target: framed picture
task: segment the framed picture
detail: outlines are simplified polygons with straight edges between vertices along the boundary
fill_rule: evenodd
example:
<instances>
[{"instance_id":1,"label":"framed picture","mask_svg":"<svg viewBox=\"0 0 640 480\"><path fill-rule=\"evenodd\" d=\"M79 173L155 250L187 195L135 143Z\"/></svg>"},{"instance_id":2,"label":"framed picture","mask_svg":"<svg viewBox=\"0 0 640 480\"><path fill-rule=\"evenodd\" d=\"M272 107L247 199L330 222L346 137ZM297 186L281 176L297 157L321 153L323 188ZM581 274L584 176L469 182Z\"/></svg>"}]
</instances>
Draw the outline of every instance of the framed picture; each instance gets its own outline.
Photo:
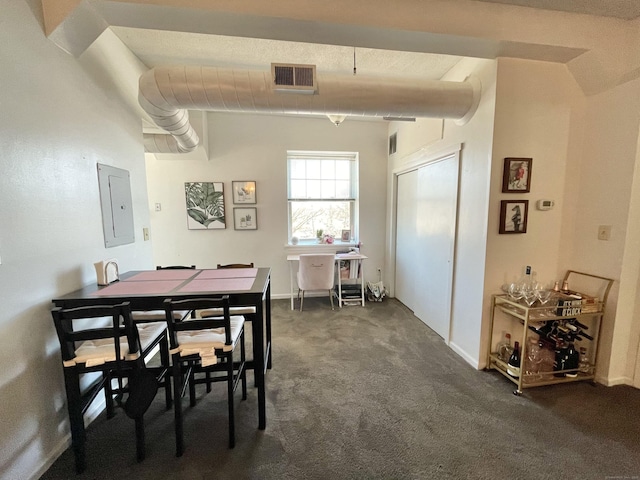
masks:
<instances>
[{"instance_id":1,"label":"framed picture","mask_svg":"<svg viewBox=\"0 0 640 480\"><path fill-rule=\"evenodd\" d=\"M256 204L256 181L232 181L233 199L233 204Z\"/></svg>"},{"instance_id":2,"label":"framed picture","mask_svg":"<svg viewBox=\"0 0 640 480\"><path fill-rule=\"evenodd\" d=\"M226 229L223 183L221 182L185 182L185 191L188 229Z\"/></svg>"},{"instance_id":3,"label":"framed picture","mask_svg":"<svg viewBox=\"0 0 640 480\"><path fill-rule=\"evenodd\" d=\"M341 237L341 241L344 242L349 242L350 240L350 230L342 230Z\"/></svg>"},{"instance_id":4,"label":"framed picture","mask_svg":"<svg viewBox=\"0 0 640 480\"><path fill-rule=\"evenodd\" d=\"M516 201L508 200L503 200L501 203L499 233L502 234L513 234L526 233L527 228L528 208L529 200L520 200Z\"/></svg>"},{"instance_id":5,"label":"framed picture","mask_svg":"<svg viewBox=\"0 0 640 480\"><path fill-rule=\"evenodd\" d=\"M502 193L525 193L530 192L532 164L532 158L504 158L504 166L502 186Z\"/></svg>"},{"instance_id":6,"label":"framed picture","mask_svg":"<svg viewBox=\"0 0 640 480\"><path fill-rule=\"evenodd\" d=\"M234 208L234 230L257 230L257 209L254 207L249 207L247 208Z\"/></svg>"}]
</instances>

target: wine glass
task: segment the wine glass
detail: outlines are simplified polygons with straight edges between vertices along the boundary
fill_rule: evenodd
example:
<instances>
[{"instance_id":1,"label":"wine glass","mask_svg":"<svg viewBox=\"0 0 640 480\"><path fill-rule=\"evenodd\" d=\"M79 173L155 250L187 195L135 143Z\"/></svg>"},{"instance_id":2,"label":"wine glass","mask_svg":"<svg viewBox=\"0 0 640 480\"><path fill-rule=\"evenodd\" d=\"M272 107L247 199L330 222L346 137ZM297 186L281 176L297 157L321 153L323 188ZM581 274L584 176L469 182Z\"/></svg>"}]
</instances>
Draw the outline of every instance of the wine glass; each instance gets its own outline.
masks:
<instances>
[{"instance_id":1,"label":"wine glass","mask_svg":"<svg viewBox=\"0 0 640 480\"><path fill-rule=\"evenodd\" d=\"M536 285L535 292L536 296L542 306L545 306L551 299L553 294L552 290L539 283ZM544 312L542 312L544 316Z\"/></svg>"},{"instance_id":2,"label":"wine glass","mask_svg":"<svg viewBox=\"0 0 640 480\"><path fill-rule=\"evenodd\" d=\"M518 283L514 282L509 285L508 290L508 294L512 299L516 301L520 300L523 296L522 286Z\"/></svg>"},{"instance_id":3,"label":"wine glass","mask_svg":"<svg viewBox=\"0 0 640 480\"><path fill-rule=\"evenodd\" d=\"M537 299L536 292L533 288L530 288L530 286L526 286L526 287L522 289L523 294L523 298L528 307L532 307L534 303L535 303Z\"/></svg>"}]
</instances>

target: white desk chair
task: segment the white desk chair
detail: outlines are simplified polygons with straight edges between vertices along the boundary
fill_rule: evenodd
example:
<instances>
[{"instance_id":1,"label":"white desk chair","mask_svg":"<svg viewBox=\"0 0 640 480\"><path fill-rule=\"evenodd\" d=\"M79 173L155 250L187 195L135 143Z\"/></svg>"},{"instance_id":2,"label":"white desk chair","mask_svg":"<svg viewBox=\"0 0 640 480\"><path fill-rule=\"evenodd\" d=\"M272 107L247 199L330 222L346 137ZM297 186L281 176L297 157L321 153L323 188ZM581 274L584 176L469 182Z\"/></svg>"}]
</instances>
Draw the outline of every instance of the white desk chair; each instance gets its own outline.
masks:
<instances>
[{"instance_id":1,"label":"white desk chair","mask_svg":"<svg viewBox=\"0 0 640 480\"><path fill-rule=\"evenodd\" d=\"M302 311L305 291L324 290L328 290L331 303L332 310L334 309L333 300L334 281L335 271L335 254L301 254L299 261L299 268L297 276L298 290L298 296L300 300L300 311Z\"/></svg>"}]
</instances>

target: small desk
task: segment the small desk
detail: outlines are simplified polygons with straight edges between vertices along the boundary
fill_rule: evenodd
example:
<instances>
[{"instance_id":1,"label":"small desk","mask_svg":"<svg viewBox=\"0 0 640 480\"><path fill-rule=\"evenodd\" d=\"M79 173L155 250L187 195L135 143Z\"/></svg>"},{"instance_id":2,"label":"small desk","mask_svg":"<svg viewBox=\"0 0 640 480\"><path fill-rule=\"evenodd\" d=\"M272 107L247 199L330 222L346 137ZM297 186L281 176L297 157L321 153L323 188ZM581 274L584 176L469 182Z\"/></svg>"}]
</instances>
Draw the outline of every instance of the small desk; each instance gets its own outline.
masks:
<instances>
[{"instance_id":1,"label":"small desk","mask_svg":"<svg viewBox=\"0 0 640 480\"><path fill-rule=\"evenodd\" d=\"M245 363L248 369L253 369L258 393L258 405L259 429L264 430L266 426L266 402L265 371L271 357L271 343L265 341L264 328L271 325L270 282L271 268L257 268L256 269L166 270L133 271L122 274L120 280L107 286L92 285L52 300L56 307L69 308L95 304L99 301L105 304L131 303L132 310L164 310L163 300L170 298L176 300L195 298L217 297L228 294L230 306L255 306L257 319L252 326L253 361Z\"/></svg>"},{"instance_id":2,"label":"small desk","mask_svg":"<svg viewBox=\"0 0 640 480\"><path fill-rule=\"evenodd\" d=\"M364 277L363 264L362 260L369 258L361 254L348 253L344 254L335 254L335 260L338 264L337 272L338 282L338 295L339 307L343 306L344 301L342 298L342 286L339 265L339 260L359 260L359 273L357 278L360 282L361 288L361 305L364 306L365 302L364 290L365 288L363 280ZM293 262L299 261L300 254L296 254L292 255L288 255L287 259L289 263L290 277L290 292L291 310L294 310L294 283Z\"/></svg>"}]
</instances>

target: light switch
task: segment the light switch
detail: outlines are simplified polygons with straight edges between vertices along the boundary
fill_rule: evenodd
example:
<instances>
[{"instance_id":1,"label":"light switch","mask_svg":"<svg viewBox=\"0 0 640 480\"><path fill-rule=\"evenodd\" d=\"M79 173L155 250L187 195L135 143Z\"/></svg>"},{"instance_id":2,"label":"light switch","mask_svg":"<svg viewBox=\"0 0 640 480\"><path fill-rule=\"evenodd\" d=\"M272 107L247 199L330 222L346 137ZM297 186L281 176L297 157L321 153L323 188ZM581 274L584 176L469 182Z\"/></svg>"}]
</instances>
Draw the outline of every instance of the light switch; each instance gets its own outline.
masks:
<instances>
[{"instance_id":1,"label":"light switch","mask_svg":"<svg viewBox=\"0 0 640 480\"><path fill-rule=\"evenodd\" d=\"M611 232L611 225L600 225L598 228L598 239L606 241L610 240Z\"/></svg>"},{"instance_id":2,"label":"light switch","mask_svg":"<svg viewBox=\"0 0 640 480\"><path fill-rule=\"evenodd\" d=\"M149 229L145 227L144 229L143 227L143 237L144 241L148 241L149 239Z\"/></svg>"},{"instance_id":3,"label":"light switch","mask_svg":"<svg viewBox=\"0 0 640 480\"><path fill-rule=\"evenodd\" d=\"M161 203L155 203L155 211L157 212L161 211Z\"/></svg>"}]
</instances>

